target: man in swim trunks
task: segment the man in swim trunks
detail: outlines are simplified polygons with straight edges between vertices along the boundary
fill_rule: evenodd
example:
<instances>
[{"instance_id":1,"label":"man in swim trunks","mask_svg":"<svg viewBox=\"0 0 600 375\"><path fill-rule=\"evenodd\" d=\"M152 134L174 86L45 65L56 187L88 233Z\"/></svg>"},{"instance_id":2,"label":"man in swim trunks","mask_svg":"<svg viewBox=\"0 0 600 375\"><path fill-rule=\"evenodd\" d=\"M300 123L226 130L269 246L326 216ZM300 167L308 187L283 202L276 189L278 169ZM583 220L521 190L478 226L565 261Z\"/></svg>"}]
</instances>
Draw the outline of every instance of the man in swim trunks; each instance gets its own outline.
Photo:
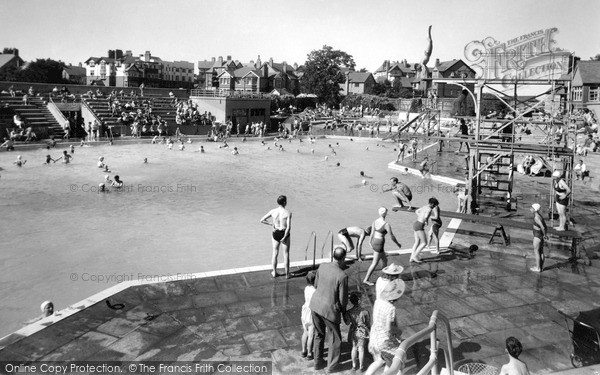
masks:
<instances>
[{"instance_id":1,"label":"man in swim trunks","mask_svg":"<svg viewBox=\"0 0 600 375\"><path fill-rule=\"evenodd\" d=\"M352 237L357 237L357 260L361 261L363 260L362 253L362 245L364 240L366 236L370 236L371 232L371 227L364 229L356 226L352 226L341 229L338 233L338 238L346 248L347 252L351 252L354 248Z\"/></svg>"},{"instance_id":2,"label":"man in swim trunks","mask_svg":"<svg viewBox=\"0 0 600 375\"><path fill-rule=\"evenodd\" d=\"M404 207L404 201L409 205L409 209L412 209L412 203L411 205L412 197L412 193L409 187L405 184L399 181L395 176L390 179L392 186L388 189L383 188L382 192L392 191L392 195L396 198L399 207Z\"/></svg>"},{"instance_id":3,"label":"man in swim trunks","mask_svg":"<svg viewBox=\"0 0 600 375\"><path fill-rule=\"evenodd\" d=\"M285 208L287 204L287 200L286 196L282 195L277 198L278 207L271 210L260 220L261 223L273 226L272 241L273 246L272 263L272 277L277 277L277 260L280 247L282 248L284 255L284 265L286 278L290 278L289 267L289 253L290 239L291 219L292 215L290 211ZM272 224L267 220L270 218L272 219Z\"/></svg>"}]
</instances>

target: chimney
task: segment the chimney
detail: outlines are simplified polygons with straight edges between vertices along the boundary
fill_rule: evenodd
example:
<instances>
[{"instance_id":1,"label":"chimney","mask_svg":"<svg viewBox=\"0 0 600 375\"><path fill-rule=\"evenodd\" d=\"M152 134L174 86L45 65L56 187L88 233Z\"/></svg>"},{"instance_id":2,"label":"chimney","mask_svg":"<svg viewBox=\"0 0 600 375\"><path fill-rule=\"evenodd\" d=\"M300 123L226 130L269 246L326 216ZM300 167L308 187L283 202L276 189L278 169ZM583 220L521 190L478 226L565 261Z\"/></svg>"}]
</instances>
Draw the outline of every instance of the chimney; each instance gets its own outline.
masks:
<instances>
[{"instance_id":1,"label":"chimney","mask_svg":"<svg viewBox=\"0 0 600 375\"><path fill-rule=\"evenodd\" d=\"M440 62L439 58L436 58L435 63L435 67L439 67L440 66Z\"/></svg>"},{"instance_id":2,"label":"chimney","mask_svg":"<svg viewBox=\"0 0 600 375\"><path fill-rule=\"evenodd\" d=\"M150 59L151 55L150 51L146 51L144 55L144 61L148 62Z\"/></svg>"},{"instance_id":3,"label":"chimney","mask_svg":"<svg viewBox=\"0 0 600 375\"><path fill-rule=\"evenodd\" d=\"M284 61L282 64L282 69L284 73L287 73L287 62Z\"/></svg>"},{"instance_id":4,"label":"chimney","mask_svg":"<svg viewBox=\"0 0 600 375\"><path fill-rule=\"evenodd\" d=\"M116 59L119 59L123 58L123 51L119 49L117 49L116 52Z\"/></svg>"},{"instance_id":5,"label":"chimney","mask_svg":"<svg viewBox=\"0 0 600 375\"><path fill-rule=\"evenodd\" d=\"M218 62L219 66L222 66L223 64L223 57L221 56L218 57Z\"/></svg>"},{"instance_id":6,"label":"chimney","mask_svg":"<svg viewBox=\"0 0 600 375\"><path fill-rule=\"evenodd\" d=\"M126 50L125 54L126 56L130 56L131 58L132 54L132 51L130 50Z\"/></svg>"},{"instance_id":7,"label":"chimney","mask_svg":"<svg viewBox=\"0 0 600 375\"><path fill-rule=\"evenodd\" d=\"M293 67L294 71L298 70L298 64L295 62L293 65Z\"/></svg>"},{"instance_id":8,"label":"chimney","mask_svg":"<svg viewBox=\"0 0 600 375\"><path fill-rule=\"evenodd\" d=\"M255 65L256 68L260 68L260 67L262 64L260 57L260 56L259 54Z\"/></svg>"},{"instance_id":9,"label":"chimney","mask_svg":"<svg viewBox=\"0 0 600 375\"><path fill-rule=\"evenodd\" d=\"M79 62L78 66L81 67L82 67L82 62Z\"/></svg>"},{"instance_id":10,"label":"chimney","mask_svg":"<svg viewBox=\"0 0 600 375\"><path fill-rule=\"evenodd\" d=\"M272 56L269 60L269 63L272 67L273 63L273 59Z\"/></svg>"},{"instance_id":11,"label":"chimney","mask_svg":"<svg viewBox=\"0 0 600 375\"><path fill-rule=\"evenodd\" d=\"M231 55L227 55L227 61L230 61L231 59Z\"/></svg>"},{"instance_id":12,"label":"chimney","mask_svg":"<svg viewBox=\"0 0 600 375\"><path fill-rule=\"evenodd\" d=\"M18 57L19 55L19 50L15 48L13 48L13 52L12 50L14 56Z\"/></svg>"},{"instance_id":13,"label":"chimney","mask_svg":"<svg viewBox=\"0 0 600 375\"><path fill-rule=\"evenodd\" d=\"M345 82L345 94L348 95L349 95L350 80L349 77L349 72L348 70L345 74L346 77Z\"/></svg>"},{"instance_id":14,"label":"chimney","mask_svg":"<svg viewBox=\"0 0 600 375\"><path fill-rule=\"evenodd\" d=\"M211 61L214 63L216 60L216 58L214 57L212 57Z\"/></svg>"},{"instance_id":15,"label":"chimney","mask_svg":"<svg viewBox=\"0 0 600 375\"><path fill-rule=\"evenodd\" d=\"M267 78L268 76L268 64L264 64L263 69L263 78Z\"/></svg>"},{"instance_id":16,"label":"chimney","mask_svg":"<svg viewBox=\"0 0 600 375\"><path fill-rule=\"evenodd\" d=\"M107 58L108 56L109 60L111 58L115 58L115 51L113 50L108 50Z\"/></svg>"},{"instance_id":17,"label":"chimney","mask_svg":"<svg viewBox=\"0 0 600 375\"><path fill-rule=\"evenodd\" d=\"M385 68L386 72L389 71L390 67L390 60L385 60Z\"/></svg>"}]
</instances>

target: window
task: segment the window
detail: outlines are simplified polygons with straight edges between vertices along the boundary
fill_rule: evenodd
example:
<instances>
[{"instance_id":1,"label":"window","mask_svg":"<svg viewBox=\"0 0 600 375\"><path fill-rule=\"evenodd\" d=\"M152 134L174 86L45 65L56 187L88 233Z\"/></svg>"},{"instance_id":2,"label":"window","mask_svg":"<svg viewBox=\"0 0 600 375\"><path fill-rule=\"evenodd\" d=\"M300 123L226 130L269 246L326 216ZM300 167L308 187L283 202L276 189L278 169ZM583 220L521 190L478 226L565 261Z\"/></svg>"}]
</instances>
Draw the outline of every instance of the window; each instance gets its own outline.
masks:
<instances>
[{"instance_id":1,"label":"window","mask_svg":"<svg viewBox=\"0 0 600 375\"><path fill-rule=\"evenodd\" d=\"M360 87L360 84L358 83L354 83L354 87Z\"/></svg>"},{"instance_id":2,"label":"window","mask_svg":"<svg viewBox=\"0 0 600 375\"><path fill-rule=\"evenodd\" d=\"M583 95L583 87L579 86L580 87L573 87L572 94L572 100L575 101L582 101Z\"/></svg>"},{"instance_id":3,"label":"window","mask_svg":"<svg viewBox=\"0 0 600 375\"><path fill-rule=\"evenodd\" d=\"M600 101L600 87L590 87L589 92L589 101Z\"/></svg>"},{"instance_id":4,"label":"window","mask_svg":"<svg viewBox=\"0 0 600 375\"><path fill-rule=\"evenodd\" d=\"M90 76L94 76L95 74L95 70L90 70Z\"/></svg>"}]
</instances>

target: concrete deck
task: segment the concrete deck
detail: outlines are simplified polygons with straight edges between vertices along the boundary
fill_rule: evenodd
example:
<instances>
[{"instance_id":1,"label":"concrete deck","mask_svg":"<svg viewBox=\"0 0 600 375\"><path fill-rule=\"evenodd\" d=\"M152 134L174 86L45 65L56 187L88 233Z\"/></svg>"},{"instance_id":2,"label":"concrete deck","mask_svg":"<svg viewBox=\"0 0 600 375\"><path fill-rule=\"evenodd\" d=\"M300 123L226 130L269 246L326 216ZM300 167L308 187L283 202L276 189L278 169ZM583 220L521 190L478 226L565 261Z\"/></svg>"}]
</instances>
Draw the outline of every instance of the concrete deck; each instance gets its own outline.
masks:
<instances>
[{"instance_id":1,"label":"concrete deck","mask_svg":"<svg viewBox=\"0 0 600 375\"><path fill-rule=\"evenodd\" d=\"M272 361L274 374L299 374L324 373L312 369L312 362L300 357L300 339L302 332L300 317L305 282L303 277L271 279L268 270L130 287L73 315L67 317L30 336L10 335L0 341L0 361L72 361L77 360L134 361ZM408 255L393 256L390 260L407 266L402 276L407 284L407 292L397 303L397 322L404 330L403 339L425 326L433 310L438 310L450 318L453 335L455 365L478 360L498 367L507 360L503 351L504 339L509 336L517 336L525 346L522 357L534 375L572 368L569 356L572 345L562 317L557 310L573 314L583 311L600 308L600 270L596 264L589 266L557 260L548 260L549 269L540 274L531 273L528 268L533 261L522 256L480 249L474 258L469 258L462 250L461 242L470 240L471 236L457 234L456 251L417 266L408 265ZM349 263L350 289L362 291L364 308L371 308L374 289L360 284L369 262ZM428 355L425 342L409 355L411 372L425 363ZM352 373L348 346L344 345L342 361L347 373ZM114 307L123 307L116 310L109 307L106 300Z\"/></svg>"}]
</instances>

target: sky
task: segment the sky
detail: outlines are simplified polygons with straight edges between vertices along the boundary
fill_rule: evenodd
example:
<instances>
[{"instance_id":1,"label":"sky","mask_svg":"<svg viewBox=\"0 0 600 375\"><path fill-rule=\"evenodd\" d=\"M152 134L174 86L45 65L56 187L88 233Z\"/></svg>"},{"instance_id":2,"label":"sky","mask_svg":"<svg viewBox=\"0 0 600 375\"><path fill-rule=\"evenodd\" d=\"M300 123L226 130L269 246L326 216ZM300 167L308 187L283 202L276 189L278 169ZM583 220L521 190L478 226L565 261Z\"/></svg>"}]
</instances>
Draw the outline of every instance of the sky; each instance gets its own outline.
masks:
<instances>
[{"instance_id":1,"label":"sky","mask_svg":"<svg viewBox=\"0 0 600 375\"><path fill-rule=\"evenodd\" d=\"M373 73L385 60L418 62L422 59L427 42L427 27L432 24L433 51L429 65L437 58L441 60L464 59L464 48L469 42L490 37L502 42L537 30L555 27L559 30L555 37L557 47L573 52L584 60L600 53L600 0L508 0L500 1L478 0L424 0L420 2L401 0L267 0L99 0L0 0L0 48L14 47L19 49L21 57L27 61L46 58L77 64L92 56L106 56L109 49L131 50L135 56L150 50L153 55L169 61L180 60L194 62L231 55L234 60L248 62L260 56L260 60L303 64L310 52L327 45L352 55L358 69L365 68Z\"/></svg>"}]
</instances>

